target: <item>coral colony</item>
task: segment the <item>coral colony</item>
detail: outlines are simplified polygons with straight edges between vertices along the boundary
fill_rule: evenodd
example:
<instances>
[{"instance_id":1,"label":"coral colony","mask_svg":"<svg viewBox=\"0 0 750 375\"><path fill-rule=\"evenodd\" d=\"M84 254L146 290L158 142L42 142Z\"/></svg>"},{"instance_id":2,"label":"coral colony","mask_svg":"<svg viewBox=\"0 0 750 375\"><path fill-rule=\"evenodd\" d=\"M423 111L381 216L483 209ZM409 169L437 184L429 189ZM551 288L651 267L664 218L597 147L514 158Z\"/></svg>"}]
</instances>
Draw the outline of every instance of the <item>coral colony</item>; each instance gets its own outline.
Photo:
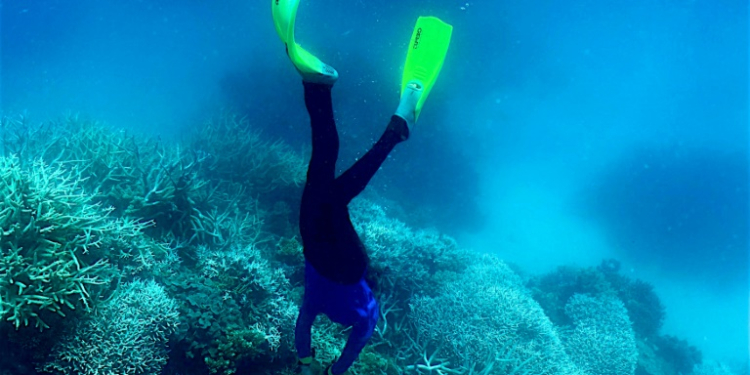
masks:
<instances>
[{"instance_id":1,"label":"coral colony","mask_svg":"<svg viewBox=\"0 0 750 375\"><path fill-rule=\"evenodd\" d=\"M279 142L266 141L247 120L224 114L206 124L184 141L172 143L111 130L104 125L75 117L44 124L31 124L22 118L3 118L0 161L0 332L3 351L0 374L45 373L72 375L209 374L294 374L296 361L292 337L302 289L302 248L298 238L296 213L306 170L306 156ZM649 284L622 276L617 261L607 260L598 268L561 268L549 274L523 279L516 270L495 256L461 248L452 238L433 230L416 229L387 214L378 198L359 198L351 204L352 215L371 258L381 316L373 338L352 369L352 374L551 374L630 375L637 374L732 374L723 364L704 362L699 351L680 339L659 334L665 310ZM316 357L328 363L339 355L348 331L323 319L314 329Z\"/></svg>"}]
</instances>

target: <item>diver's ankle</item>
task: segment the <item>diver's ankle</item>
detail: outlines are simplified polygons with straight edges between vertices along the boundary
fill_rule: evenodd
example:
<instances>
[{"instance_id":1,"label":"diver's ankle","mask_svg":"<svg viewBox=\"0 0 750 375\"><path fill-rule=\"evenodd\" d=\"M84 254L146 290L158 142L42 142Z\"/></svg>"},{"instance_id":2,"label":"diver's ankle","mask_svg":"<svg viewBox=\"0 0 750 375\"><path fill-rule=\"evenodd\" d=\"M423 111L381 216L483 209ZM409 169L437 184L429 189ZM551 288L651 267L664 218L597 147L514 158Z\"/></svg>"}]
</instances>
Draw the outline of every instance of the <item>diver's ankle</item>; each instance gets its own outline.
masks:
<instances>
[{"instance_id":1,"label":"diver's ankle","mask_svg":"<svg viewBox=\"0 0 750 375\"><path fill-rule=\"evenodd\" d=\"M411 131L411 128L406 120L402 117L398 115L393 115L390 122L388 126L388 131L392 132L398 136L402 142L408 139Z\"/></svg>"},{"instance_id":2,"label":"diver's ankle","mask_svg":"<svg viewBox=\"0 0 750 375\"><path fill-rule=\"evenodd\" d=\"M304 82L329 85L333 86L338 78L338 72L331 66L322 61L298 45L290 49L287 44L287 54L296 70L301 76Z\"/></svg>"},{"instance_id":3,"label":"diver's ankle","mask_svg":"<svg viewBox=\"0 0 750 375\"><path fill-rule=\"evenodd\" d=\"M322 63L321 72L303 72L301 69L297 69L302 77L303 82L315 84L327 85L332 87L336 82L338 78L338 74L336 70L328 64Z\"/></svg>"},{"instance_id":4,"label":"diver's ankle","mask_svg":"<svg viewBox=\"0 0 750 375\"><path fill-rule=\"evenodd\" d=\"M408 83L402 93L395 115L400 117L405 120L410 132L417 120L417 104L423 92L423 87L420 82L415 80Z\"/></svg>"}]
</instances>

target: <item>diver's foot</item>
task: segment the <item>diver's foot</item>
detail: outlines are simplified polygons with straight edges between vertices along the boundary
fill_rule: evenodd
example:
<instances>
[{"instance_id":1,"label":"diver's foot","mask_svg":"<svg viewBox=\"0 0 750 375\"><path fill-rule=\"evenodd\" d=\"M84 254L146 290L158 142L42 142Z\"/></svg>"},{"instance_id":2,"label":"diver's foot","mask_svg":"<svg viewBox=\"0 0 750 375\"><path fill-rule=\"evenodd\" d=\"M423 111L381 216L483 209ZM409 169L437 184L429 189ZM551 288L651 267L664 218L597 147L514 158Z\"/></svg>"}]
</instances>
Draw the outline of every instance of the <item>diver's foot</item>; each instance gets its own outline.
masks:
<instances>
[{"instance_id":1,"label":"diver's foot","mask_svg":"<svg viewBox=\"0 0 750 375\"><path fill-rule=\"evenodd\" d=\"M395 114L405 120L410 132L415 124L417 115L416 112L417 103L422 95L424 87L419 80L413 80L408 82L404 89L398 106Z\"/></svg>"},{"instance_id":2,"label":"diver's foot","mask_svg":"<svg viewBox=\"0 0 750 375\"><path fill-rule=\"evenodd\" d=\"M294 66L301 76L304 82L328 85L333 86L338 78L338 73L333 67L323 62L297 44L291 50L287 44L287 53Z\"/></svg>"},{"instance_id":3,"label":"diver's foot","mask_svg":"<svg viewBox=\"0 0 750 375\"><path fill-rule=\"evenodd\" d=\"M331 66L321 62L320 68L315 71L311 72L307 72L297 68L298 71L301 75L304 83L305 82L328 85L333 86L338 78L338 72Z\"/></svg>"}]
</instances>

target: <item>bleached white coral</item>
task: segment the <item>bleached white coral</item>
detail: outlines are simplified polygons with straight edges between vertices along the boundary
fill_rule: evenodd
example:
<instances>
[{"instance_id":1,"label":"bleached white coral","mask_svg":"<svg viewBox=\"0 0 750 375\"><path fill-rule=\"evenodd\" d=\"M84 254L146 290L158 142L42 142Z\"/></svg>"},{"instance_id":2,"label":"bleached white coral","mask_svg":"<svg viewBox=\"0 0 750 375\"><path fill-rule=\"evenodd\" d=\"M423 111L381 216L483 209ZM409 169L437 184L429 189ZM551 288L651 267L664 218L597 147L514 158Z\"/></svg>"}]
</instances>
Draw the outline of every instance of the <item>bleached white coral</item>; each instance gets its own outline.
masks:
<instances>
[{"instance_id":1,"label":"bleached white coral","mask_svg":"<svg viewBox=\"0 0 750 375\"><path fill-rule=\"evenodd\" d=\"M567 303L565 309L567 315L573 320L574 326L563 335L566 350L576 365L587 374L596 375L631 375L635 372L638 356L633 328L624 305L617 297L604 295L595 297L584 294L575 294Z\"/></svg>"}]
</instances>

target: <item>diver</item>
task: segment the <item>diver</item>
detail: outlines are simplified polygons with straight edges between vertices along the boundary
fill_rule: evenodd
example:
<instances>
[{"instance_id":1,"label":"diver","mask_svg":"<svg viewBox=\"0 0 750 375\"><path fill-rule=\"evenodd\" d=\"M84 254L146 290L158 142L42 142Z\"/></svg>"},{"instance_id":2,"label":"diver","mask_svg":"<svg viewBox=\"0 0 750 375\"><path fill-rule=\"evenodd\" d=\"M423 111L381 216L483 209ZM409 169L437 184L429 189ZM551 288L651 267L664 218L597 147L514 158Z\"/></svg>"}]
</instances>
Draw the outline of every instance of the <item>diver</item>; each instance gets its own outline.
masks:
<instances>
[{"instance_id":1,"label":"diver","mask_svg":"<svg viewBox=\"0 0 750 375\"><path fill-rule=\"evenodd\" d=\"M334 176L339 147L339 140L332 105L331 91L338 77L337 71L298 45L294 39L294 27L299 0L272 0L272 11L276 29L286 47L287 54L303 81L305 105L311 119L312 137L312 152L301 202L299 224L305 261L305 290L295 329L295 342L298 358L299 371L304 375L321 373L321 367L313 357L311 338L312 325L319 314L325 314L331 321L352 328L347 342L339 358L325 369L324 374L345 375L373 334L379 315L378 304L365 278L368 270L368 255L350 220L348 205L365 187L397 144L408 139L427 96L439 73L448 48L452 27L433 17L420 17L413 33L402 80L401 97L397 108L382 136L368 152L340 176Z\"/></svg>"}]
</instances>

